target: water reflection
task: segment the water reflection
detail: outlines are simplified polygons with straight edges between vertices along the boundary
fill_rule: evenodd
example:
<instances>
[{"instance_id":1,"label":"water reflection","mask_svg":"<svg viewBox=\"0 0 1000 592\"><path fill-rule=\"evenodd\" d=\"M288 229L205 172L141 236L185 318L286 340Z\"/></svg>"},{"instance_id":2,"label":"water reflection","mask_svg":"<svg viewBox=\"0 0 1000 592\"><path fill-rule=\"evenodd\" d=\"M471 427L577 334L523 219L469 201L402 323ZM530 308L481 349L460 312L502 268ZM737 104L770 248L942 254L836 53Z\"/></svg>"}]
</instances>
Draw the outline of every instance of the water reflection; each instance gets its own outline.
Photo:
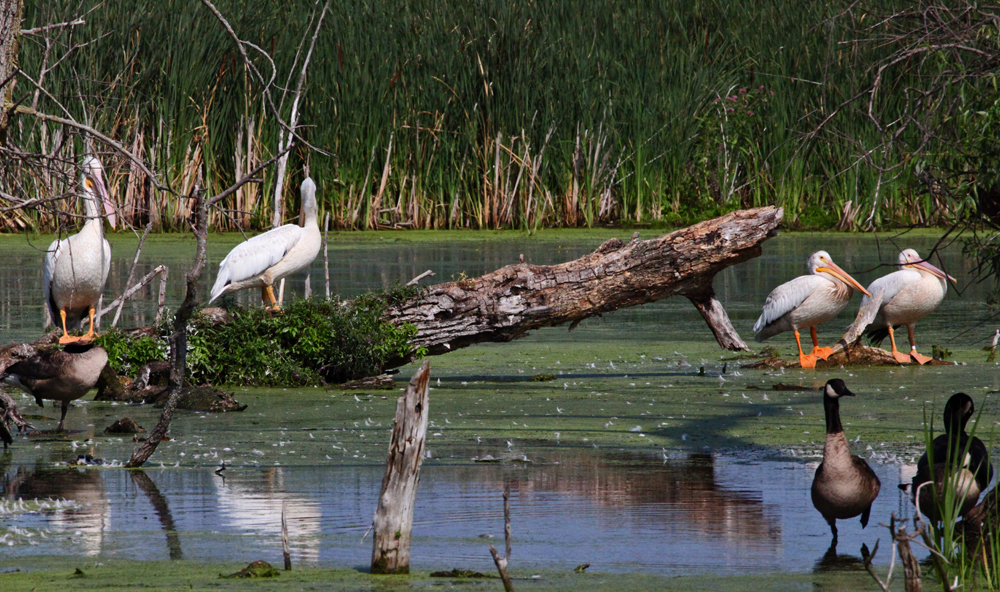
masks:
<instances>
[{"instance_id":1,"label":"water reflection","mask_svg":"<svg viewBox=\"0 0 1000 592\"><path fill-rule=\"evenodd\" d=\"M146 495L153 507L155 513L166 535L166 541L170 559L178 560L183 558L179 535L174 523L167 500L162 494L156 484L144 471L138 470L128 472L135 486Z\"/></svg>"},{"instance_id":2,"label":"water reflection","mask_svg":"<svg viewBox=\"0 0 1000 592\"><path fill-rule=\"evenodd\" d=\"M666 459L634 454L557 450L539 452L533 464L426 464L416 507L412 559L414 569L490 569L487 537L503 537L502 492L505 483L511 483L515 551L521 568L568 569L589 562L594 571L633 571L664 574L827 571L853 565L856 559L830 551L827 524L809 505L808 486L814 467L802 463L695 454ZM311 467L271 467L264 469L230 469L225 480L210 470L149 470L133 473L116 470L54 467L49 460L17 465L5 457L0 539L10 546L0 564L39 554L84 555L146 560L185 557L206 560L243 561L275 557L279 550L282 506L286 506L294 564L364 566L369 561L371 540L361 541L373 515L383 468L375 465L333 467L318 471ZM841 550L872 545L881 533L854 523L842 527ZM884 494L873 507L873 523L897 508L898 499ZM891 493L896 466L873 464ZM61 508L40 509L35 500L65 500Z\"/></svg>"},{"instance_id":3,"label":"water reflection","mask_svg":"<svg viewBox=\"0 0 1000 592\"><path fill-rule=\"evenodd\" d=\"M285 470L278 467L270 467L228 481L220 476L214 480L219 519L226 529L245 533L245 535L279 541L281 534L281 514L285 511L290 545L293 561L314 564L318 561L321 544L322 509L319 500L306 496L289 493L285 480Z\"/></svg>"},{"instance_id":4,"label":"water reflection","mask_svg":"<svg viewBox=\"0 0 1000 592\"><path fill-rule=\"evenodd\" d=\"M44 525L45 530L70 536L76 553L91 556L99 555L102 551L111 511L110 503L105 491L103 476L100 472L83 468L56 468L51 461L39 461L31 468L24 465L11 466L12 455L4 454L0 462L3 477L0 483L0 494L4 500L33 502L31 509L25 515L13 517L13 523L23 518L25 526L29 528ZM29 544L41 545L40 541L28 540ZM40 505L36 502L47 502Z\"/></svg>"}]
</instances>

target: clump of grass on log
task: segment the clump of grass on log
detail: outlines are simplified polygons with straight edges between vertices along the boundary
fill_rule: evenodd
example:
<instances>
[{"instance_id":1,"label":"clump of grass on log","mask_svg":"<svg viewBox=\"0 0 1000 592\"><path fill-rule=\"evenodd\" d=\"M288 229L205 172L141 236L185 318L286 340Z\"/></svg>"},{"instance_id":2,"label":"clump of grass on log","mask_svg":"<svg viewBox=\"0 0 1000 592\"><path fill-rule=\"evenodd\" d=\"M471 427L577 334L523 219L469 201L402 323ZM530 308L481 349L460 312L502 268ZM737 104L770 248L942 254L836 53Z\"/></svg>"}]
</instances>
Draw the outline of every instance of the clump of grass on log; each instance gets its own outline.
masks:
<instances>
[{"instance_id":1,"label":"clump of grass on log","mask_svg":"<svg viewBox=\"0 0 1000 592\"><path fill-rule=\"evenodd\" d=\"M388 361L414 355L422 355L409 343L417 332L413 325L396 326L384 321L385 308L420 293L420 287L396 287L382 292L370 292L347 302L334 298L323 300L294 300L279 314L273 315L262 308L227 307L232 321L214 324L208 318L198 317L192 320L188 341L188 358L189 380L195 384L266 386L298 386L340 382L379 374ZM164 328L158 337L136 337L114 329L99 337L97 343L108 350L111 366L118 374L131 375L146 363L167 358L166 333Z\"/></svg>"},{"instance_id":2,"label":"clump of grass on log","mask_svg":"<svg viewBox=\"0 0 1000 592\"><path fill-rule=\"evenodd\" d=\"M118 375L131 376L143 366L151 362L165 360L167 356L167 349L164 341L156 337L144 336L137 337L121 331L116 328L111 329L97 337L95 343L107 350L109 363Z\"/></svg>"},{"instance_id":3,"label":"clump of grass on log","mask_svg":"<svg viewBox=\"0 0 1000 592\"><path fill-rule=\"evenodd\" d=\"M380 373L387 360L408 356L413 350L410 340L417 334L414 326L397 327L383 320L387 306L420 290L412 288L397 288L383 293L368 293L348 302L337 299L293 301L281 314L273 315L261 308L230 308L231 322L212 325L208 320L196 320L189 336L188 364L192 382L265 386L293 386L339 382Z\"/></svg>"}]
</instances>

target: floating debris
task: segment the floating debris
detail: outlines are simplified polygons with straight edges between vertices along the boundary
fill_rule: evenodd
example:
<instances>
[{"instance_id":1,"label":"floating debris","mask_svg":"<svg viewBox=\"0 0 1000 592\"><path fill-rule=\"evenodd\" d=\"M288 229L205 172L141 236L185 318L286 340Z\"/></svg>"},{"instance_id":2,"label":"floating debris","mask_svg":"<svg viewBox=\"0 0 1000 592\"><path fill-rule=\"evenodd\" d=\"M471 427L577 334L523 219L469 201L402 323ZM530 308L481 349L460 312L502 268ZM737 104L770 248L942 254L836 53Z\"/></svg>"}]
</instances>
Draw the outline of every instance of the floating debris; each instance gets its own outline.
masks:
<instances>
[{"instance_id":1,"label":"floating debris","mask_svg":"<svg viewBox=\"0 0 1000 592\"><path fill-rule=\"evenodd\" d=\"M279 571L264 560L259 560L251 563L244 569L229 575L220 574L220 578L228 579L239 578L263 578L276 577L280 575Z\"/></svg>"}]
</instances>

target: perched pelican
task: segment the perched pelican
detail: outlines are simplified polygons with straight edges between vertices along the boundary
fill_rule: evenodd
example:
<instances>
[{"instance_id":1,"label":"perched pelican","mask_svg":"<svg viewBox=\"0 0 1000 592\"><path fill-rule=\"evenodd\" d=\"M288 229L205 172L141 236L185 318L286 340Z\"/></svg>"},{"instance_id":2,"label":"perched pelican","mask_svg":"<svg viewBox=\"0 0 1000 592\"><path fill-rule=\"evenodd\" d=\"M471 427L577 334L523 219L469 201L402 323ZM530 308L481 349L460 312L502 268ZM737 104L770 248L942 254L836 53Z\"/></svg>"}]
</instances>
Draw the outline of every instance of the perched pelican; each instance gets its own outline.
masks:
<instances>
[{"instance_id":1,"label":"perched pelican","mask_svg":"<svg viewBox=\"0 0 1000 592\"><path fill-rule=\"evenodd\" d=\"M94 335L94 315L110 269L111 247L103 235L102 205L111 227L115 228L115 213L103 177L103 168L96 156L85 159L82 168L81 182L87 220L80 232L65 239L57 239L49 246L44 262L43 285L43 295L53 323L61 323L64 335L59 339L60 343L92 339ZM90 328L84 337L69 337L67 327L79 328L85 315L89 317Z\"/></svg>"},{"instance_id":2,"label":"perched pelican","mask_svg":"<svg viewBox=\"0 0 1000 592\"><path fill-rule=\"evenodd\" d=\"M316 185L310 178L306 178L301 185L302 206L305 216L304 225L287 224L252 238L234 248L221 263L216 281L212 289L210 302L225 294L252 287L260 287L263 301L274 310L280 310L272 288L274 282L308 267L318 254L321 244L321 237L317 220Z\"/></svg>"},{"instance_id":3,"label":"perched pelican","mask_svg":"<svg viewBox=\"0 0 1000 592\"><path fill-rule=\"evenodd\" d=\"M860 515L862 528L867 526L872 505L880 490L880 480L865 460L851 455L848 441L844 435L839 412L839 397L854 396L841 379L832 379L826 383L824 390L824 406L826 421L826 437L822 461L816 471L812 485L811 494L813 505L823 516L831 527L834 546L838 537L835 519L848 519Z\"/></svg>"},{"instance_id":4,"label":"perched pelican","mask_svg":"<svg viewBox=\"0 0 1000 592\"><path fill-rule=\"evenodd\" d=\"M946 475L951 474L950 480L954 487L957 513L955 517L963 516L977 504L981 493L986 490L993 476L993 470L987 449L980 439L965 432L965 427L975 410L973 399L964 393L957 393L950 398L944 409L944 434L934 439L931 450L934 461L933 475L927 452L919 459L916 474L912 480L911 497L919 506L920 511L935 524L940 518L940 513L934 501L935 497L943 501ZM931 487L937 490L937 496Z\"/></svg>"},{"instance_id":5,"label":"perched pelican","mask_svg":"<svg viewBox=\"0 0 1000 592\"><path fill-rule=\"evenodd\" d=\"M921 258L914 249L905 249L899 255L898 259L900 270L879 278L870 284L869 293L884 288L882 304L868 331L879 342L883 337L886 330L890 339L894 358L901 364L910 363L910 358L924 365L932 358L916 353L914 326L916 322L926 316L936 308L943 299L947 290L947 280L957 280ZM893 326L906 325L911 349L909 355L903 354L896 349ZM863 298L862 307L866 304L868 298Z\"/></svg>"},{"instance_id":6,"label":"perched pelican","mask_svg":"<svg viewBox=\"0 0 1000 592\"><path fill-rule=\"evenodd\" d=\"M852 288L868 294L866 290L848 274L833 262L829 254L824 251L817 251L808 258L808 267L811 275L800 276L775 288L767 297L763 310L754 327L756 341L761 342L782 332L793 330L798 347L801 366L805 368L814 368L818 357L825 360L832 352L832 347L820 348L815 327L834 318L845 308L853 293ZM814 347L810 355L803 354L799 329L809 327Z\"/></svg>"},{"instance_id":7,"label":"perched pelican","mask_svg":"<svg viewBox=\"0 0 1000 592\"><path fill-rule=\"evenodd\" d=\"M35 398L37 405L42 406L43 398L62 402L61 418L56 431L62 431L65 417L71 401L82 397L95 386L108 360L108 354L102 347L89 343L69 343L64 350L52 349L42 351L27 359L18 362L8 367L0 377L3 382L19 388Z\"/></svg>"}]
</instances>

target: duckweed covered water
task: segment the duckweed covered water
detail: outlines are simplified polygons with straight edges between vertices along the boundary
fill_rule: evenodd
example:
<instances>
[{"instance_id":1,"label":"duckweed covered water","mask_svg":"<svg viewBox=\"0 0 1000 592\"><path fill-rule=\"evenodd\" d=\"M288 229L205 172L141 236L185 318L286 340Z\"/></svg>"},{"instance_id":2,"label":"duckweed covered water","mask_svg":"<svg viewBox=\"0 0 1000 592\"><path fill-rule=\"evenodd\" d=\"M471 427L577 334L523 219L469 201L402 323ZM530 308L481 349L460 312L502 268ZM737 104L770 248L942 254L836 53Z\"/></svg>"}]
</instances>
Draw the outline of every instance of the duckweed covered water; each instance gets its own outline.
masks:
<instances>
[{"instance_id":1,"label":"duckweed covered water","mask_svg":"<svg viewBox=\"0 0 1000 592\"><path fill-rule=\"evenodd\" d=\"M994 334L979 286L966 287L968 267L954 248L944 253L943 267L962 281L963 295L950 291L942 308L917 326L919 344L946 346L963 366L770 371L741 370L732 353L720 351L694 308L680 297L586 321L571 333L555 327L511 343L479 345L432 359L431 430L415 518L412 585L428 585L428 572L458 568L494 573L487 545L503 542L502 489L511 483L516 585L533 589L602 589L611 573L624 589L746 589L747 579L726 577L755 573L764 589L861 589L868 577L857 562L861 545L887 541L887 530L878 526L893 510L909 516L911 506L895 485L908 479L921 446L924 408L938 419L948 395L963 389L985 410L977 434L992 442L1000 380L980 349ZM238 414L178 413L172 427L173 440L162 444L144 472L62 466L85 452L112 463L128 458L132 439L102 436L103 428L126 414L150 429L160 412L147 407L82 401L67 416L68 436L45 434L19 440L1 460L4 477L0 507L0 569L43 570L41 574L0 574L1 589L82 586L100 590L128 574L166 589L194 582L236 588L247 585L210 579L262 557L280 567L280 511L287 507L294 564L307 569L277 583L254 583L263 589L305 586L332 578L343 589L393 588L393 580L360 575L370 556L370 539L361 540L374 512L398 390L234 389L249 410ZM335 292L346 295L434 270L439 281L482 273L518 259L555 263L587 253L611 235L602 233L533 238L497 233L423 242L408 235L334 241L332 261L351 261L351 272L332 270ZM829 553L829 529L809 501L809 486L821 453L825 422L818 387L838 375L859 395L842 403L843 422L855 452L869 459L884 484L866 531L854 520L841 522L839 553ZM714 287L745 340L769 289L804 272L805 257L820 245L864 284L892 269L864 272L896 254L858 237L794 234L766 242L763 256L720 274ZM0 312L10 340L37 337L28 254L23 257L23 278L13 271L0 279L6 305ZM58 418L55 410L14 395L39 428L51 429ZM171 254L182 268L184 239L166 237L147 252ZM841 318L820 329L821 339L834 341L849 323L859 300ZM795 341L781 335L770 342L790 357ZM312 270L313 291L323 293L321 261ZM71 580L65 566L78 564L88 577ZM933 239L923 236L905 243L922 251ZM148 304L137 304L132 321L151 314ZM214 241L213 264L225 254L224 241ZM399 373L396 388L403 388L415 365ZM114 252L126 269L132 253ZM592 565L583 576L571 571L584 562ZM771 390L777 384L798 386L799 390ZM887 566L887 544L876 564ZM142 575L128 568L141 559Z\"/></svg>"}]
</instances>

